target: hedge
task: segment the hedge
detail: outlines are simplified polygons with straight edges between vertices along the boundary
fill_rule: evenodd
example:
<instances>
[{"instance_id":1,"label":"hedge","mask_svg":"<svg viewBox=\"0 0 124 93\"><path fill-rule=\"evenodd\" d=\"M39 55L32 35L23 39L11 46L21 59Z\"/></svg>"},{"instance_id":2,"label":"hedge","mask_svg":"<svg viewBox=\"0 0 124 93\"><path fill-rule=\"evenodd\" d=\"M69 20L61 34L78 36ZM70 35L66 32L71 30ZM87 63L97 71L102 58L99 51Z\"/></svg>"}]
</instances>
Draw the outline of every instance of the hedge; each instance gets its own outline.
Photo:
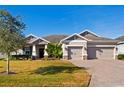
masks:
<instances>
[{"instance_id":1,"label":"hedge","mask_svg":"<svg viewBox=\"0 0 124 93\"><path fill-rule=\"evenodd\" d=\"M28 55L12 55L12 59L15 59L13 58L18 59L29 59L30 56Z\"/></svg>"}]
</instances>

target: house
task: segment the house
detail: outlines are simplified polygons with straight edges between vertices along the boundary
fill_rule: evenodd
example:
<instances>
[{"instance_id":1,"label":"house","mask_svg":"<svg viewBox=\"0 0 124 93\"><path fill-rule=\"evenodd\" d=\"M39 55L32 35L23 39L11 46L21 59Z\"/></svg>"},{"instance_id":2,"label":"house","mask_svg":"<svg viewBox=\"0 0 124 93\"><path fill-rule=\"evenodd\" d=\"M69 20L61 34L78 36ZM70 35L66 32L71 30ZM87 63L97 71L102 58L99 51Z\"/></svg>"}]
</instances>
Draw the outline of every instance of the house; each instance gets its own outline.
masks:
<instances>
[{"instance_id":1,"label":"house","mask_svg":"<svg viewBox=\"0 0 124 93\"><path fill-rule=\"evenodd\" d=\"M117 50L118 50L117 54L124 54L124 41L120 41L122 42L118 42L117 46Z\"/></svg>"},{"instance_id":2,"label":"house","mask_svg":"<svg viewBox=\"0 0 124 93\"><path fill-rule=\"evenodd\" d=\"M117 54L124 54L124 36L121 36L117 38L114 40L118 40L119 41L117 45L117 50L118 50Z\"/></svg>"},{"instance_id":3,"label":"house","mask_svg":"<svg viewBox=\"0 0 124 93\"><path fill-rule=\"evenodd\" d=\"M60 40L60 44L62 44L63 58L64 59L84 59L82 60L91 59L115 59L118 54L123 53L124 55L124 42L121 41L124 41L124 40L112 39L103 37L98 35L94 33L89 30L86 29L80 33L75 33L69 36L60 37L64 39ZM38 37L32 34L31 34L26 37L27 41L27 42L26 46L22 49L17 50L17 52L12 52L12 55L29 55L33 58L40 58L47 57L48 55L46 49L49 42L50 44L50 40L48 41L49 38L45 39L40 37ZM59 36L52 36L52 38L53 40L59 37L60 38ZM0 54L0 58L5 57L5 55L1 53ZM51 40L51 37L50 38Z\"/></svg>"},{"instance_id":4,"label":"house","mask_svg":"<svg viewBox=\"0 0 124 93\"><path fill-rule=\"evenodd\" d=\"M16 54L14 51L12 54L13 55L29 55L33 57L34 59L37 58L42 58L46 56L48 56L48 55L45 49L47 48L48 43L50 43L50 42L43 38L35 36L36 35L31 34L26 37L27 41L27 42L26 46L22 49L17 50Z\"/></svg>"},{"instance_id":5,"label":"house","mask_svg":"<svg viewBox=\"0 0 124 93\"><path fill-rule=\"evenodd\" d=\"M60 42L62 45L63 55L63 59L85 59L83 60L88 59L115 59L117 54L117 46L116 46L118 42L118 40L115 40L99 36L92 32L88 30L84 30L83 32L79 33L80 34L75 33L61 40Z\"/></svg>"},{"instance_id":6,"label":"house","mask_svg":"<svg viewBox=\"0 0 124 93\"><path fill-rule=\"evenodd\" d=\"M0 59L6 58L5 57L6 55L4 53L0 52Z\"/></svg>"}]
</instances>

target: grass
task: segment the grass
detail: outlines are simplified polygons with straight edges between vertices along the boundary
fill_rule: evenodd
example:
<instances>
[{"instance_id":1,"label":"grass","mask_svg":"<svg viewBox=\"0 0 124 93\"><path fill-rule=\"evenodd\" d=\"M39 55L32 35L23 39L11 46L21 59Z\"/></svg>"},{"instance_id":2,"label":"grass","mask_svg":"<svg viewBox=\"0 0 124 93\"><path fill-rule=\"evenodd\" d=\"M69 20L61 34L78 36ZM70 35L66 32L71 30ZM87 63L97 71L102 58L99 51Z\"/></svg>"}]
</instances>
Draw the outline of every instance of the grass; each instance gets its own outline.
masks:
<instances>
[{"instance_id":1,"label":"grass","mask_svg":"<svg viewBox=\"0 0 124 93\"><path fill-rule=\"evenodd\" d=\"M38 87L42 86L47 87L45 86L49 87L54 86L52 87L65 86L75 86L79 87L84 86L84 87L88 86L88 84L90 80L90 76L85 70L85 68L80 68L73 65L70 62L66 61L55 60L53 61L47 61L43 60L45 61L11 61L10 65L10 69L11 73L10 75L6 75L5 72L6 66L6 62L4 61L0 61L0 86L9 87Z\"/></svg>"}]
</instances>

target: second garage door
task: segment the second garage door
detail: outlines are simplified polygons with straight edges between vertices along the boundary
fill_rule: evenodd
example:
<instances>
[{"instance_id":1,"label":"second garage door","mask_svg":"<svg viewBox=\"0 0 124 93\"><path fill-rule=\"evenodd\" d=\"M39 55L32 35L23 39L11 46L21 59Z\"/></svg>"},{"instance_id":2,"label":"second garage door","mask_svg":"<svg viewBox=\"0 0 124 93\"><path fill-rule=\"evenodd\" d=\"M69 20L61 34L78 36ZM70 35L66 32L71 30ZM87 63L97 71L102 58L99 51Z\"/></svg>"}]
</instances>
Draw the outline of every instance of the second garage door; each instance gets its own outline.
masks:
<instances>
[{"instance_id":1,"label":"second garage door","mask_svg":"<svg viewBox=\"0 0 124 93\"><path fill-rule=\"evenodd\" d=\"M82 59L82 47L69 47L68 50L68 54L69 56L68 55L69 59Z\"/></svg>"},{"instance_id":2,"label":"second garage door","mask_svg":"<svg viewBox=\"0 0 124 93\"><path fill-rule=\"evenodd\" d=\"M114 57L114 48L110 48L100 47L89 47L88 50L88 59L113 59Z\"/></svg>"}]
</instances>

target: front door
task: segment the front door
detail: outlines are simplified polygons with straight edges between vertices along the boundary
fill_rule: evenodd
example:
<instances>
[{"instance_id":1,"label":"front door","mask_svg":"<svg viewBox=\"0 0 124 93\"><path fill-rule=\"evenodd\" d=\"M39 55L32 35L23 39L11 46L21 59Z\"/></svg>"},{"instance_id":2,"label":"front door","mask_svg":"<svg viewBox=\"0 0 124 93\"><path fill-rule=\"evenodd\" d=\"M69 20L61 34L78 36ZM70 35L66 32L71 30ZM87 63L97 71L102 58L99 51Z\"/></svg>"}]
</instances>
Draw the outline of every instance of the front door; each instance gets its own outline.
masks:
<instances>
[{"instance_id":1,"label":"front door","mask_svg":"<svg viewBox=\"0 0 124 93\"><path fill-rule=\"evenodd\" d=\"M39 58L43 58L44 56L44 50L45 49L41 48L39 50Z\"/></svg>"}]
</instances>

